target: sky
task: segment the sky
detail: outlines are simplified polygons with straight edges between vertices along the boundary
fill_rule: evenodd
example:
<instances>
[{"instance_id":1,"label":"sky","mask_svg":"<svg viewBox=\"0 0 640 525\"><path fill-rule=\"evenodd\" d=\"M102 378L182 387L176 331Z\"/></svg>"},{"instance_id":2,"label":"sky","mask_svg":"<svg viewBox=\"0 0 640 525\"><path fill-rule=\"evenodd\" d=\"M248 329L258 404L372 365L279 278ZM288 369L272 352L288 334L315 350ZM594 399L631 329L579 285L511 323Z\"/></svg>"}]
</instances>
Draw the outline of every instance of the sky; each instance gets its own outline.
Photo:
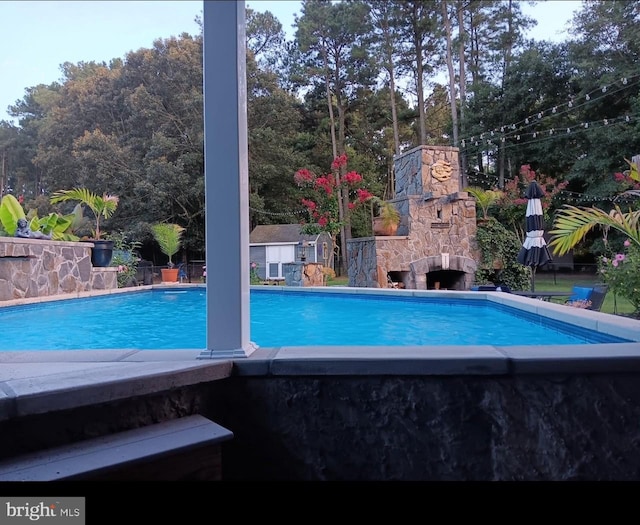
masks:
<instances>
[{"instance_id":1,"label":"sky","mask_svg":"<svg viewBox=\"0 0 640 525\"><path fill-rule=\"evenodd\" d=\"M185 32L194 35L200 33L196 18L202 16L203 1L182 0L174 1L157 0L145 1L84 1L80 0L64 1L24 1L0 0L0 20L2 24L2 44L0 48L0 120L12 120L6 111L7 107L24 98L26 88L58 81L62 76L60 65L66 62L108 62L115 58L124 58L129 51L152 47L155 39L181 35ZM526 36L540 40L561 41L566 33L565 26L581 2L572 0L542 0L533 8L523 1L523 11L538 20L538 26ZM291 35L295 14L300 14L300 2L292 0L247 0L245 5L259 12L270 11L279 19L286 33Z\"/></svg>"}]
</instances>

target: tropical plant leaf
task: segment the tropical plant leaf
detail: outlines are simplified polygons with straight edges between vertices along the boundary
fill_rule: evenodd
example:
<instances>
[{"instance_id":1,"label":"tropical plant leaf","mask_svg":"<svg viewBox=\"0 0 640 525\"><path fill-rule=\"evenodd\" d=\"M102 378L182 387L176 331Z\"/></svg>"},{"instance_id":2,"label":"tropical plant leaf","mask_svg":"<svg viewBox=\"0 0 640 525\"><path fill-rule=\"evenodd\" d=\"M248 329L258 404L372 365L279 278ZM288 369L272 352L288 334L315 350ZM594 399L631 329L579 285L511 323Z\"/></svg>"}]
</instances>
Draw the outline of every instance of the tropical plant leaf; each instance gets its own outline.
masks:
<instances>
[{"instance_id":1,"label":"tropical plant leaf","mask_svg":"<svg viewBox=\"0 0 640 525\"><path fill-rule=\"evenodd\" d=\"M0 221L4 230L5 230L8 235L13 236L17 228L17 221L21 218L26 218L25 212L17 199L12 194L8 194L4 196L0 202Z\"/></svg>"},{"instance_id":2,"label":"tropical plant leaf","mask_svg":"<svg viewBox=\"0 0 640 525\"><path fill-rule=\"evenodd\" d=\"M176 254L180 247L181 243L181 239L185 229L179 225L171 223L154 223L151 227L154 238L158 243L162 252L169 257L169 267L173 266L172 256Z\"/></svg>"},{"instance_id":3,"label":"tropical plant leaf","mask_svg":"<svg viewBox=\"0 0 640 525\"><path fill-rule=\"evenodd\" d=\"M623 213L617 205L609 213L597 207L578 207L570 205L566 205L557 212L553 228L549 233L551 237L549 245L556 254L563 255L583 240L587 233L596 227L604 229L613 228L623 233L633 242L640 246L640 233L638 226L640 219L640 210Z\"/></svg>"}]
</instances>

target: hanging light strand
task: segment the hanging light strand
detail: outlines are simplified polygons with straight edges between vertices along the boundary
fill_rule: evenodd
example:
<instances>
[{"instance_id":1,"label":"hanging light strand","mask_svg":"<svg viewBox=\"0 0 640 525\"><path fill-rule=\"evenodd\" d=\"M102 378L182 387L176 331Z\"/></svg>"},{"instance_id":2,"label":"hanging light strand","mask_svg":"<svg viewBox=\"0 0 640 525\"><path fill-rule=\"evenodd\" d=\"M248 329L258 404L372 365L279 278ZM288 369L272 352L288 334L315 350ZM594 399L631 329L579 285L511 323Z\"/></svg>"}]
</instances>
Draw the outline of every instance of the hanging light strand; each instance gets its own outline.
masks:
<instances>
[{"instance_id":1,"label":"hanging light strand","mask_svg":"<svg viewBox=\"0 0 640 525\"><path fill-rule=\"evenodd\" d=\"M630 115L625 115L617 118L608 118L597 121L583 122L564 128L552 128L541 131L535 131L528 133L523 133L510 137L509 142L501 141L504 145L505 149L516 147L527 144L531 144L558 138L564 138L568 135L593 131L606 127L611 127L623 124L628 124L640 120L640 116ZM491 141L483 140L480 142L477 140L472 143L473 146L492 145ZM462 150L468 150L470 146L465 140L461 141Z\"/></svg>"},{"instance_id":2,"label":"hanging light strand","mask_svg":"<svg viewBox=\"0 0 640 525\"><path fill-rule=\"evenodd\" d=\"M255 213L263 215L276 216L301 216L309 212L306 210L302 210L291 212L270 212L265 210L261 210L250 207L249 206L249 210Z\"/></svg>"},{"instance_id":3,"label":"hanging light strand","mask_svg":"<svg viewBox=\"0 0 640 525\"><path fill-rule=\"evenodd\" d=\"M574 111L586 105L599 100L606 96L612 95L620 91L640 83L640 74L629 77L625 77L608 85L597 88L584 96L584 102L579 103L579 97L573 98L563 104L557 104L551 107L532 114L517 122L508 124L504 124L497 128L467 137L462 138L461 141L467 142L468 141L475 142L479 136L483 139L485 134L498 133L505 136L521 134L523 129L539 124L540 121L551 116L558 117ZM594 99L592 96L599 93L602 95ZM618 84L614 90L610 89ZM563 112L560 110L566 108Z\"/></svg>"}]
</instances>

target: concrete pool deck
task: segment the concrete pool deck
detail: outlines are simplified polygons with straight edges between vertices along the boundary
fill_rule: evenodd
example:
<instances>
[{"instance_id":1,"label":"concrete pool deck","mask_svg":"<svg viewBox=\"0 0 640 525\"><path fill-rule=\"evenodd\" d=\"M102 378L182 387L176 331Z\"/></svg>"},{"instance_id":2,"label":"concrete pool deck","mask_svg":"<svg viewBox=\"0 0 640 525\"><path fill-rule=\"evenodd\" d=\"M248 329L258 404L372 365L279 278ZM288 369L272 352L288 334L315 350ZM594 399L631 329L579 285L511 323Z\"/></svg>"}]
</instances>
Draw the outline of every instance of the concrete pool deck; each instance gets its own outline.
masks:
<instances>
[{"instance_id":1,"label":"concrete pool deck","mask_svg":"<svg viewBox=\"0 0 640 525\"><path fill-rule=\"evenodd\" d=\"M199 359L202 350L113 350L23 351L0 352L0 421L7 419L108 402L132 396L146 395L178 387L223 379L231 376L376 375L495 375L640 371L640 321L620 316L584 310L500 292L477 292L315 288L326 292L428 296L483 299L503 304L600 332L629 339L633 342L535 347L529 346L494 347L490 346L382 347L302 347L259 348L246 358L234 359ZM306 289L288 289L294 294ZM27 301L12 301L14 305Z\"/></svg>"}]
</instances>

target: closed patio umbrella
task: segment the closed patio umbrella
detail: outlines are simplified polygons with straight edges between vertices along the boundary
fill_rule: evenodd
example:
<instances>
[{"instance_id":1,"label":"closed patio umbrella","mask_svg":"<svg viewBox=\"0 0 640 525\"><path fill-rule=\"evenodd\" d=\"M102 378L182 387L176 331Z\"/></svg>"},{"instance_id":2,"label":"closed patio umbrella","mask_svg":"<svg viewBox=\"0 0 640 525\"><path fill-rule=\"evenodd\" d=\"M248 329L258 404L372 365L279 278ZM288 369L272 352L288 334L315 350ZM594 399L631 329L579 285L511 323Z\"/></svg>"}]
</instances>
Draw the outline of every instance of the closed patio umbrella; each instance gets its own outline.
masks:
<instances>
[{"instance_id":1,"label":"closed patio umbrella","mask_svg":"<svg viewBox=\"0 0 640 525\"><path fill-rule=\"evenodd\" d=\"M526 212L526 237L520 250L517 256L517 262L531 268L531 292L535 291L535 275L536 269L552 261L552 258L544 237L544 222L542 209L541 198L544 194L542 189L536 181L532 181L526 191L525 195L528 200Z\"/></svg>"}]
</instances>

